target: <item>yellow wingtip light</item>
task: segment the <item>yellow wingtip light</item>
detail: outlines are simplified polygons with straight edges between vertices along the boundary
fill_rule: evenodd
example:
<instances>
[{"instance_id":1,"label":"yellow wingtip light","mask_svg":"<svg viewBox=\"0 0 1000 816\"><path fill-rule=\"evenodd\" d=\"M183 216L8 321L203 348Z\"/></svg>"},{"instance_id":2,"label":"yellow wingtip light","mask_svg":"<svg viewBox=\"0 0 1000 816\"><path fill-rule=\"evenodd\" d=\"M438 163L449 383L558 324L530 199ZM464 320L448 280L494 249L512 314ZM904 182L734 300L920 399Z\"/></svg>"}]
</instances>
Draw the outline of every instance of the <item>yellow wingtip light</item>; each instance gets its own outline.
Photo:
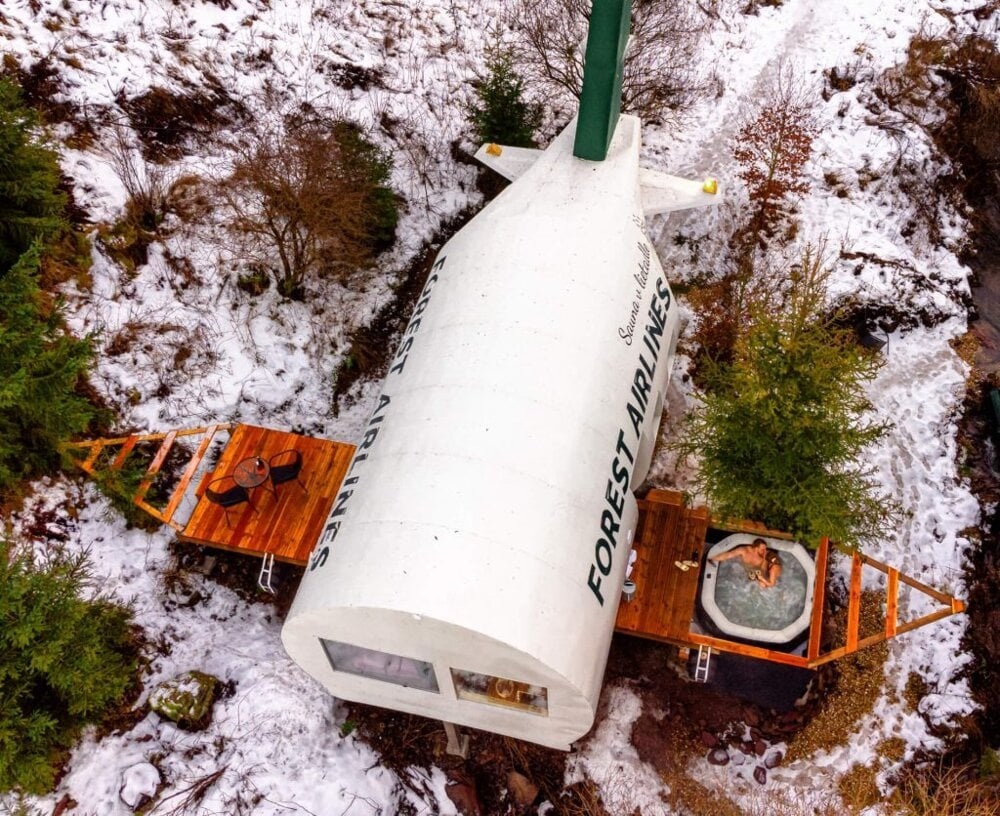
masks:
<instances>
[{"instance_id":1,"label":"yellow wingtip light","mask_svg":"<svg viewBox=\"0 0 1000 816\"><path fill-rule=\"evenodd\" d=\"M718 191L718 184L716 178L707 178L704 182L702 186L703 192L715 195Z\"/></svg>"},{"instance_id":2,"label":"yellow wingtip light","mask_svg":"<svg viewBox=\"0 0 1000 816\"><path fill-rule=\"evenodd\" d=\"M486 152L488 155L496 157L502 155L502 150L501 146L495 143L491 143L486 146Z\"/></svg>"}]
</instances>

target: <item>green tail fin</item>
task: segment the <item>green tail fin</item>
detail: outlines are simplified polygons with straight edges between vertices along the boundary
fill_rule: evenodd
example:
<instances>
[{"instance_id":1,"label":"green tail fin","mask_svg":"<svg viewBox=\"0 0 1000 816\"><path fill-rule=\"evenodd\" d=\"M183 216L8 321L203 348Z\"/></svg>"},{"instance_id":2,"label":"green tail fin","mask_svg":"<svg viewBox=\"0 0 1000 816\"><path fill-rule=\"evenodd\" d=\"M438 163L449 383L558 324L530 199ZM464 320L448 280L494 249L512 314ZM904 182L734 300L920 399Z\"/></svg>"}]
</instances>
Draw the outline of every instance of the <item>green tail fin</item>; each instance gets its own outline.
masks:
<instances>
[{"instance_id":1,"label":"green tail fin","mask_svg":"<svg viewBox=\"0 0 1000 816\"><path fill-rule=\"evenodd\" d=\"M584 64L584 74L574 146L574 156L596 162L604 160L620 114L623 61L629 35L631 0L593 0Z\"/></svg>"}]
</instances>

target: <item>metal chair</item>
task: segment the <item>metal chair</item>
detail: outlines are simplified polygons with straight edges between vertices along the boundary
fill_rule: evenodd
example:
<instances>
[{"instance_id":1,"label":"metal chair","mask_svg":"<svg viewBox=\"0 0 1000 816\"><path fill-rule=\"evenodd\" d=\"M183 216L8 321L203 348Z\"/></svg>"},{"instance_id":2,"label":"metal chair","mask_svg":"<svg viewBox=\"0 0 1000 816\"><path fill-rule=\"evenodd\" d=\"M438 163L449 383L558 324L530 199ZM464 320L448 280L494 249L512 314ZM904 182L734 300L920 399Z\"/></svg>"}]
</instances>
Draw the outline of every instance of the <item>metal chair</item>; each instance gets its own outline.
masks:
<instances>
[{"instance_id":1,"label":"metal chair","mask_svg":"<svg viewBox=\"0 0 1000 816\"><path fill-rule=\"evenodd\" d=\"M290 481L295 480L304 491L308 492L304 484L299 477L303 462L301 452L295 449L289 449L274 455L269 460L271 482L276 487L281 484Z\"/></svg>"},{"instance_id":2,"label":"metal chair","mask_svg":"<svg viewBox=\"0 0 1000 816\"><path fill-rule=\"evenodd\" d=\"M222 507L226 515L227 525L232 526L229 517L229 509L245 502L256 512L256 508L250 500L248 490L235 482L233 476L223 476L210 482L205 490L205 496L209 501Z\"/></svg>"}]
</instances>

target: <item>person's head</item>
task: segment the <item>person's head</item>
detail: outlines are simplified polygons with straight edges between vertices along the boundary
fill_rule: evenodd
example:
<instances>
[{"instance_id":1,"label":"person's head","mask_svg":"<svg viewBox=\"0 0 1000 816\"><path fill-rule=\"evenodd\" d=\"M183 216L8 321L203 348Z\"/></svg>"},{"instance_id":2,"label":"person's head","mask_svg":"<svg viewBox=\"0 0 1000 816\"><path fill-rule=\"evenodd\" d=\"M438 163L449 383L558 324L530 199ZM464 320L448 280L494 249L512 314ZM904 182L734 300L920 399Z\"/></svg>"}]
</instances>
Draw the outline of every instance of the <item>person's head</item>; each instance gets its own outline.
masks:
<instances>
[{"instance_id":1,"label":"person's head","mask_svg":"<svg viewBox=\"0 0 1000 816\"><path fill-rule=\"evenodd\" d=\"M760 538L755 538L751 545L751 549L756 553L762 556L767 552L767 544L764 539Z\"/></svg>"}]
</instances>

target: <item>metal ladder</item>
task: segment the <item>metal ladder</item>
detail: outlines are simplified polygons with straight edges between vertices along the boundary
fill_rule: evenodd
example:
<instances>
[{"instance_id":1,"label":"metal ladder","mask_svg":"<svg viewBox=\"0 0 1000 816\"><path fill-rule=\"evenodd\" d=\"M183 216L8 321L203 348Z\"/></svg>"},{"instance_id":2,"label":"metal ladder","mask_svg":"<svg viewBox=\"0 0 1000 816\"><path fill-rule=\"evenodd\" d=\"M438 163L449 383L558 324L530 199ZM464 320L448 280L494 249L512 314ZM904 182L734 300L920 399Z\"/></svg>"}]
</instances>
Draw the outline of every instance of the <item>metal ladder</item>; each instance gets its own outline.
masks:
<instances>
[{"instance_id":1,"label":"metal ladder","mask_svg":"<svg viewBox=\"0 0 1000 816\"><path fill-rule=\"evenodd\" d=\"M708 679L710 664L712 653L712 648L703 645L699 645L698 653L694 673L694 682L706 683Z\"/></svg>"},{"instance_id":2,"label":"metal ladder","mask_svg":"<svg viewBox=\"0 0 1000 816\"><path fill-rule=\"evenodd\" d=\"M265 553L263 559L258 581L258 586L263 590L269 593L273 594L275 590L272 585L271 581L273 573L275 558L273 553Z\"/></svg>"}]
</instances>

